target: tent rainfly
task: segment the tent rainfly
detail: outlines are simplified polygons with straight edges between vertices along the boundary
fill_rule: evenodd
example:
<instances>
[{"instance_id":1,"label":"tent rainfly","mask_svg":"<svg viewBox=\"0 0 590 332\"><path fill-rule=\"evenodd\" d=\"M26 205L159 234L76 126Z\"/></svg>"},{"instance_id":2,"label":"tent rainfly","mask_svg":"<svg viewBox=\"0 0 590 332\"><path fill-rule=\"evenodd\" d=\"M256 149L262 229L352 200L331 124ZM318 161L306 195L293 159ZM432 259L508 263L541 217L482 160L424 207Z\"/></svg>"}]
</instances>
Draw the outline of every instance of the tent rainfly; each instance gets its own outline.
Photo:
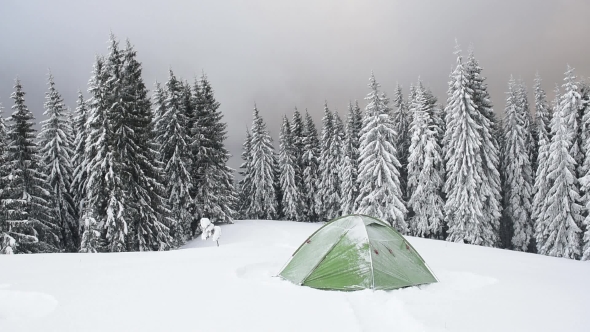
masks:
<instances>
[{"instance_id":1,"label":"tent rainfly","mask_svg":"<svg viewBox=\"0 0 590 332\"><path fill-rule=\"evenodd\" d=\"M296 284L321 289L350 291L366 289L388 290L411 286L438 282L422 258L406 239L385 222L365 215L350 215L335 219L322 227L309 237L295 252L281 272L279 276Z\"/></svg>"}]
</instances>

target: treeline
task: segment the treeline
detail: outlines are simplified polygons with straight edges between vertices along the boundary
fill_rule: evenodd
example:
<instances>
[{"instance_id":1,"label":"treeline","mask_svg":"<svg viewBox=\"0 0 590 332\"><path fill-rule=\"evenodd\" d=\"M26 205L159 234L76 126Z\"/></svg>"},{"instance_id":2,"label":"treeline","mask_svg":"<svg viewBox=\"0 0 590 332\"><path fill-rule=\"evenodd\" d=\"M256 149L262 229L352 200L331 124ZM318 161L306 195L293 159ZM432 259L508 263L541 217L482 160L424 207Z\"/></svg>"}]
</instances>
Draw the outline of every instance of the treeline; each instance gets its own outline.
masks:
<instances>
[{"instance_id":1,"label":"treeline","mask_svg":"<svg viewBox=\"0 0 590 332\"><path fill-rule=\"evenodd\" d=\"M304 115L296 109L291 119L284 116L280 132L278 153L274 150L271 136L255 106L252 127L246 133L240 170L242 177L237 186L239 198L237 209L242 219L284 219L300 221L324 221L351 213L367 214L385 220L403 234L585 260L590 258L590 86L578 80L570 67L551 107L548 103L538 74L534 83L534 118L531 113L524 82L509 79L504 119L496 118L480 65L471 51L466 61L458 50L457 65L451 74L446 104L442 106L422 82L411 86L406 101L398 84L392 101L381 91L375 77L371 75L365 111L361 111L357 103L350 103L345 121L325 104L320 135L309 114Z\"/></svg>"},{"instance_id":2,"label":"treeline","mask_svg":"<svg viewBox=\"0 0 590 332\"><path fill-rule=\"evenodd\" d=\"M142 78L142 67L129 40L123 49L111 34L108 55L96 57L86 99L80 91L75 112L68 111L50 73L45 105L45 120L41 122L41 130L37 135L33 114L27 107L21 82L17 79L11 98L14 102L12 115L6 119L0 115L0 253L88 252L165 250L179 246L196 235L200 216L206 216L217 222L232 222L236 198L232 170L226 165L230 156L224 145L227 131L210 83L205 75L191 84L175 77L172 71L166 85L157 84L151 100Z\"/></svg>"}]
</instances>

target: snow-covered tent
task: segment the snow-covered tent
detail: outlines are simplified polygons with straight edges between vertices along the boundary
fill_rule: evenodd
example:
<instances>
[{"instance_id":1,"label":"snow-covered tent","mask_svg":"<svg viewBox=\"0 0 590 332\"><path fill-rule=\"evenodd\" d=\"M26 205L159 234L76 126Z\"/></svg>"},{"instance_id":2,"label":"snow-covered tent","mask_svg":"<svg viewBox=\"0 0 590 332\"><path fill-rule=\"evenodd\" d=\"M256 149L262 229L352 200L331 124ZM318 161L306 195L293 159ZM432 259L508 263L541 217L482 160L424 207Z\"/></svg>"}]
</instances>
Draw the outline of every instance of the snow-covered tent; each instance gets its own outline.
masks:
<instances>
[{"instance_id":1,"label":"snow-covered tent","mask_svg":"<svg viewBox=\"0 0 590 332\"><path fill-rule=\"evenodd\" d=\"M321 289L353 291L351 290L372 289L387 290L437 282L435 277L426 265L422 258L406 239L386 223L375 218L363 215L350 215L335 219L322 227L309 237L295 252L290 260L279 274L279 276L296 284Z\"/></svg>"}]
</instances>

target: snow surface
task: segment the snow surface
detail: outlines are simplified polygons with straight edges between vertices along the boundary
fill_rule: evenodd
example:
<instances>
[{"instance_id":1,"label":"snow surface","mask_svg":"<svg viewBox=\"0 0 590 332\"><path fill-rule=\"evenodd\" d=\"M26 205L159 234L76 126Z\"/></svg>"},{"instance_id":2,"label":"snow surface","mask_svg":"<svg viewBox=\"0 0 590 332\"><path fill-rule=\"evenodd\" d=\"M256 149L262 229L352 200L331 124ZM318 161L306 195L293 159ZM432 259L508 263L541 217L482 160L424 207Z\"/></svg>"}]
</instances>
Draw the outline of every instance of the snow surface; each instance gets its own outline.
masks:
<instances>
[{"instance_id":1,"label":"snow surface","mask_svg":"<svg viewBox=\"0 0 590 332\"><path fill-rule=\"evenodd\" d=\"M297 247L321 225L281 221L239 221L235 224L222 226L224 235L218 248L213 241L193 240L181 250L164 252L76 254L0 255L0 331L340 331L590 331L590 317L587 312L590 295L590 263L503 250L408 237L441 281L435 284L392 291L372 291L346 292L324 291L299 286L275 277Z\"/></svg>"}]
</instances>

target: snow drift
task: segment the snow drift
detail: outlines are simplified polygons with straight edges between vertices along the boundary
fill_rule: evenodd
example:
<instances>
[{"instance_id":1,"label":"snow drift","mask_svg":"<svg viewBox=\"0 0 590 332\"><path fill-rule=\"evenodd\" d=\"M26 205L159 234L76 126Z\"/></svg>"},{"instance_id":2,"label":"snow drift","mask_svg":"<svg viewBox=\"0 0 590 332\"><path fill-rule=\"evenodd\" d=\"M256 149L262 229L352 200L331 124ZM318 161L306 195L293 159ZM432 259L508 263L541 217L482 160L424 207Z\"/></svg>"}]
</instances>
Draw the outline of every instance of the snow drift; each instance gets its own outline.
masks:
<instances>
[{"instance_id":1,"label":"snow drift","mask_svg":"<svg viewBox=\"0 0 590 332\"><path fill-rule=\"evenodd\" d=\"M590 317L586 313L590 291L590 263L503 250L408 237L410 242L429 264L441 282L434 284L391 291L361 291L351 293L319 290L294 285L275 276L297 247L321 225L281 221L239 221L232 225L224 225L219 248L213 241L193 240L181 250L165 252L79 254L0 255L0 331L321 331L587 331L590 326Z\"/></svg>"}]
</instances>

